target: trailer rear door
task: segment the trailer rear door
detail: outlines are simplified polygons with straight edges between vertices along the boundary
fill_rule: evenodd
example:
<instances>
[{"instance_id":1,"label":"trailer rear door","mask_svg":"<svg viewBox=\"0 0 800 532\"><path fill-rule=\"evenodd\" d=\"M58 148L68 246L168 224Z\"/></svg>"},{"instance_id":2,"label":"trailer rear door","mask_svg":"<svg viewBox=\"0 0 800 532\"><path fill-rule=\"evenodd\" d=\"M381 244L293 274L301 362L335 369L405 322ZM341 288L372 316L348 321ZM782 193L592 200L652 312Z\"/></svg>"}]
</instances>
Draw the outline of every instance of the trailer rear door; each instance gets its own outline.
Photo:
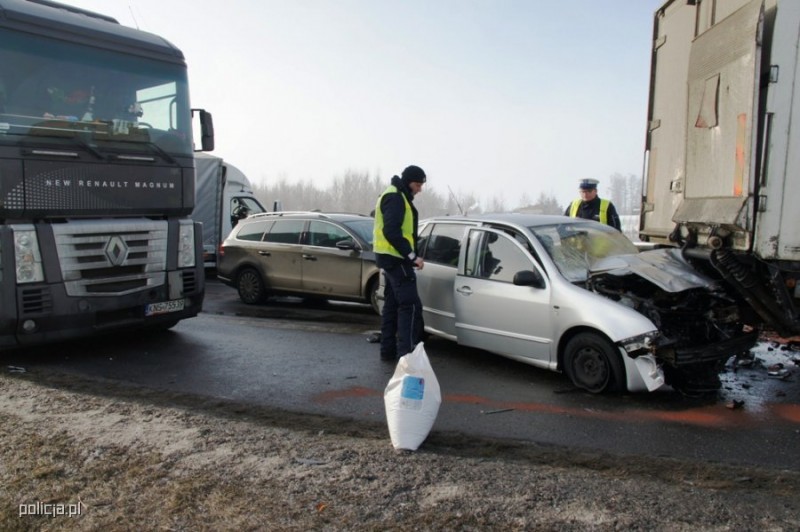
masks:
<instances>
[{"instance_id":1,"label":"trailer rear door","mask_svg":"<svg viewBox=\"0 0 800 532\"><path fill-rule=\"evenodd\" d=\"M761 72L761 41L764 11L763 0L731 0L727 2L668 2L656 13L649 113L647 175L643 203L642 234L656 241L666 238L677 223L691 224L705 234L713 227L721 227L735 232L735 248L748 249L752 237L758 130L759 87ZM739 8L729 14L709 8L724 5L729 10L738 3Z\"/></svg>"}]
</instances>

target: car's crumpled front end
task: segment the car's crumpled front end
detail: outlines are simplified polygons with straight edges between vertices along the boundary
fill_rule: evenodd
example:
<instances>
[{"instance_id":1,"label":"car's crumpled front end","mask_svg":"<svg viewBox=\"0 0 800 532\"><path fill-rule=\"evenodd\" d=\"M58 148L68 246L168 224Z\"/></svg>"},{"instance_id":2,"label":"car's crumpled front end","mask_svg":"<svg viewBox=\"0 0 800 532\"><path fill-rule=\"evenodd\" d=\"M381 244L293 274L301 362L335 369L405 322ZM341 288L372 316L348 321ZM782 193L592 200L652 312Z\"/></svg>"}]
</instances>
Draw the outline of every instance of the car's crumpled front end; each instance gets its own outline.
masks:
<instances>
[{"instance_id":1,"label":"car's crumpled front end","mask_svg":"<svg viewBox=\"0 0 800 532\"><path fill-rule=\"evenodd\" d=\"M603 296L634 309L649 319L658 327L660 335L652 340L651 352L664 368L667 384L687 393L698 393L719 389L719 370L730 357L750 349L757 339L757 332L747 330L742 321L740 302L724 283L713 279L696 270L682 258L680 250L671 248L653 250L631 255L619 255L599 260L590 267L587 288Z\"/></svg>"}]
</instances>

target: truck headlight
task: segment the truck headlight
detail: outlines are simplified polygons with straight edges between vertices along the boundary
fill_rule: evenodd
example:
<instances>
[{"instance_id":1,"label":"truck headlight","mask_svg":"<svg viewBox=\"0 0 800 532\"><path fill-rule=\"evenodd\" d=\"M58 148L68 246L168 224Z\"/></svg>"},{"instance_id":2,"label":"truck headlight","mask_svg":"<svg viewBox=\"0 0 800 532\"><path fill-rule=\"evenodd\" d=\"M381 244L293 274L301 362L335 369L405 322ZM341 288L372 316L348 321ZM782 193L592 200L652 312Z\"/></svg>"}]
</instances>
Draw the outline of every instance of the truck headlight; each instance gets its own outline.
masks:
<instances>
[{"instance_id":1,"label":"truck headlight","mask_svg":"<svg viewBox=\"0 0 800 532\"><path fill-rule=\"evenodd\" d=\"M191 220L181 220L179 230L178 255L178 268L195 267L195 249L194 222Z\"/></svg>"},{"instance_id":2,"label":"truck headlight","mask_svg":"<svg viewBox=\"0 0 800 532\"><path fill-rule=\"evenodd\" d=\"M14 229L15 255L15 267L17 283L25 283L42 282L44 279L41 256L35 229L31 226L22 226Z\"/></svg>"}]
</instances>

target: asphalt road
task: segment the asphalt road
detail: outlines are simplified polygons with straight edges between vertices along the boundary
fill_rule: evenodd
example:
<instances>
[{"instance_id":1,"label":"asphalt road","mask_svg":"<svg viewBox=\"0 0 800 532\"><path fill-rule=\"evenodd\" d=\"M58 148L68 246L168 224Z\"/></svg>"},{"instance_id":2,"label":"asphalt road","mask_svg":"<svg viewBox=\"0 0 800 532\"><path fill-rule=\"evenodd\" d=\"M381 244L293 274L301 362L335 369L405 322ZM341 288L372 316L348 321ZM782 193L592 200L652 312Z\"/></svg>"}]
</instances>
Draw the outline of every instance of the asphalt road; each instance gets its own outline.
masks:
<instances>
[{"instance_id":1,"label":"asphalt road","mask_svg":"<svg viewBox=\"0 0 800 532\"><path fill-rule=\"evenodd\" d=\"M563 375L534 368L481 351L463 348L444 340L430 339L425 346L442 390L443 402L433 430L458 433L468 437L492 437L611 453L670 457L783 469L800 470L800 376L800 353L766 342L758 346L754 365L724 372L722 389L715 397L687 398L667 388L648 394L596 396L574 389ZM289 298L254 307L240 303L234 290L210 280L202 315L179 323L170 333L119 335L2 354L3 365L49 368L93 378L100 377L153 388L197 394L300 412L385 424L382 393L395 367L379 360L377 346L365 340L378 326L378 319L365 304L310 304ZM768 366L781 362L789 375L781 380L768 375Z\"/></svg>"}]
</instances>

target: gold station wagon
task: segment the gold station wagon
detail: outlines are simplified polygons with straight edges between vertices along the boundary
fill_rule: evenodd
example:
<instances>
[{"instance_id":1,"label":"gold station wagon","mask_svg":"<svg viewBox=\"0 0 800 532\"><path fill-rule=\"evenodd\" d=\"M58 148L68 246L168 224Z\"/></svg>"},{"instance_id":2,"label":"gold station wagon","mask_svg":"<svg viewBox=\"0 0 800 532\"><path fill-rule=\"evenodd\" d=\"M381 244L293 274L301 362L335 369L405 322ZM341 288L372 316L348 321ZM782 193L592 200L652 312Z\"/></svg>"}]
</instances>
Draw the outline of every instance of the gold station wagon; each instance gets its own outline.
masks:
<instances>
[{"instance_id":1,"label":"gold station wagon","mask_svg":"<svg viewBox=\"0 0 800 532\"><path fill-rule=\"evenodd\" d=\"M272 295L288 295L308 298L344 300L369 303L379 313L376 293L379 283L379 272L372 247L373 217L355 214L308 212L258 213L240 221L220 247L217 271L217 276L223 283L236 288L242 301L249 304L261 303Z\"/></svg>"}]
</instances>

